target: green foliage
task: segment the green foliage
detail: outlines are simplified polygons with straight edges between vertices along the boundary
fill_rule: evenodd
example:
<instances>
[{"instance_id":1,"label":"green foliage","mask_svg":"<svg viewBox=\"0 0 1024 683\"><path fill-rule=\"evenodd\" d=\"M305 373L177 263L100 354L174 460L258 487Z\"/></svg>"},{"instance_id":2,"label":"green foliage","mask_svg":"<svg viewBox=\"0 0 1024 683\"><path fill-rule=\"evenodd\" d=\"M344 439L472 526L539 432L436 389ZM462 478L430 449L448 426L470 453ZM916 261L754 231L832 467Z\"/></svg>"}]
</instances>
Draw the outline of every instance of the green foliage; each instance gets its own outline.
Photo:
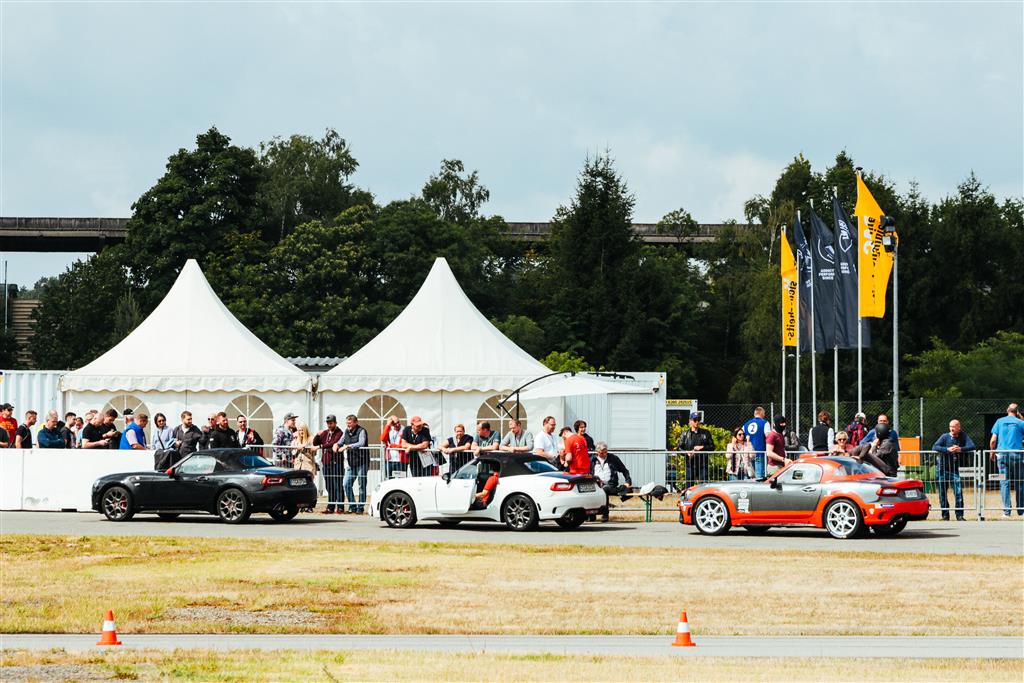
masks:
<instances>
[{"instance_id":1,"label":"green foliage","mask_svg":"<svg viewBox=\"0 0 1024 683\"><path fill-rule=\"evenodd\" d=\"M467 176L462 160L442 160L440 172L430 177L424 186L421 193L422 197L435 211L442 220L463 224L479 219L479 209L489 200L490 194L489 190L479 182L478 174L475 170Z\"/></svg>"},{"instance_id":2,"label":"green foliage","mask_svg":"<svg viewBox=\"0 0 1024 683\"><path fill-rule=\"evenodd\" d=\"M128 290L118 300L115 306L113 314L114 334L119 338L126 336L138 326L142 322L143 318L141 309L132 291Z\"/></svg>"},{"instance_id":3,"label":"green foliage","mask_svg":"<svg viewBox=\"0 0 1024 683\"><path fill-rule=\"evenodd\" d=\"M597 369L583 358L570 352L560 351L553 351L546 356L540 359L540 362L554 372L591 372Z\"/></svg>"},{"instance_id":4,"label":"green foliage","mask_svg":"<svg viewBox=\"0 0 1024 683\"><path fill-rule=\"evenodd\" d=\"M535 357L542 355L545 347L544 332L538 324L528 317L519 315L509 315L505 319L491 321L502 333L517 345L531 355Z\"/></svg>"},{"instance_id":5,"label":"green foliage","mask_svg":"<svg viewBox=\"0 0 1024 683\"><path fill-rule=\"evenodd\" d=\"M20 369L21 364L18 359L19 345L12 331L8 329L6 330L0 330L0 368L7 369Z\"/></svg>"},{"instance_id":6,"label":"green foliage","mask_svg":"<svg viewBox=\"0 0 1024 683\"><path fill-rule=\"evenodd\" d=\"M1024 394L1024 333L1001 331L968 351L962 352L951 349L938 339L931 340L934 348L907 359L914 366L907 376L907 383L912 395L927 397L994 397L1017 396Z\"/></svg>"}]
</instances>

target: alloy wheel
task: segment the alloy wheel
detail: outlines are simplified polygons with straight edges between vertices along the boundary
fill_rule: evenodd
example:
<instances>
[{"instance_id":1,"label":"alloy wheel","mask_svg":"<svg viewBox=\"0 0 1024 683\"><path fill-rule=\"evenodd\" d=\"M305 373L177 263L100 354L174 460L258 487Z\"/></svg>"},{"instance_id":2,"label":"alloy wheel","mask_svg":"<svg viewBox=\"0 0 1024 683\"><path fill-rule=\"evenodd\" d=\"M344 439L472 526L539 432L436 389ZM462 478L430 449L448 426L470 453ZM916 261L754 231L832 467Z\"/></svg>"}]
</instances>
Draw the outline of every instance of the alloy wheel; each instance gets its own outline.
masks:
<instances>
[{"instance_id":1,"label":"alloy wheel","mask_svg":"<svg viewBox=\"0 0 1024 683\"><path fill-rule=\"evenodd\" d=\"M695 523L698 529L706 533L713 534L723 529L728 521L728 513L723 502L716 498L708 498L699 503L695 512Z\"/></svg>"}]
</instances>

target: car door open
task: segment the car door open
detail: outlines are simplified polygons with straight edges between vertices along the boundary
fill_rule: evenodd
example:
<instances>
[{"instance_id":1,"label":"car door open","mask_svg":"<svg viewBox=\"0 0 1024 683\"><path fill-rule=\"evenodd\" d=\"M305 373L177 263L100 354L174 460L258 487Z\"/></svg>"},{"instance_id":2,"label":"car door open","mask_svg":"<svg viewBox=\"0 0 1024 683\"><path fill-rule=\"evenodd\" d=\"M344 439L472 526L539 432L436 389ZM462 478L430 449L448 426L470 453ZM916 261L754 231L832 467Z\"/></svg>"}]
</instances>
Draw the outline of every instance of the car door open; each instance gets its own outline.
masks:
<instances>
[{"instance_id":1,"label":"car door open","mask_svg":"<svg viewBox=\"0 0 1024 683\"><path fill-rule=\"evenodd\" d=\"M442 513L455 514L467 513L475 497L477 486L478 461L473 461L463 466L450 479L438 479L435 488L435 498L438 511Z\"/></svg>"}]
</instances>

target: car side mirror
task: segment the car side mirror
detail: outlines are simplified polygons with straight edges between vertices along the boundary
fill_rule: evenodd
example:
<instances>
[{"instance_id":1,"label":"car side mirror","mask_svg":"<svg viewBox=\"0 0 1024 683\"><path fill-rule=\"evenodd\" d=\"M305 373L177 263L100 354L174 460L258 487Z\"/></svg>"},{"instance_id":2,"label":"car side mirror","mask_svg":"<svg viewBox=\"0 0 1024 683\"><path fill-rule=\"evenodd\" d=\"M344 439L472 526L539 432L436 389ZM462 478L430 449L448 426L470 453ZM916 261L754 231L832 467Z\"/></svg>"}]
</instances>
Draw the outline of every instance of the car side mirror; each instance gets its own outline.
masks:
<instances>
[{"instance_id":1,"label":"car side mirror","mask_svg":"<svg viewBox=\"0 0 1024 683\"><path fill-rule=\"evenodd\" d=\"M451 477L451 473L447 472L442 475L442 479L447 483L450 483Z\"/></svg>"},{"instance_id":2,"label":"car side mirror","mask_svg":"<svg viewBox=\"0 0 1024 683\"><path fill-rule=\"evenodd\" d=\"M174 477L174 468L170 466L165 472L166 475L170 477Z\"/></svg>"},{"instance_id":3,"label":"car side mirror","mask_svg":"<svg viewBox=\"0 0 1024 683\"><path fill-rule=\"evenodd\" d=\"M778 479L773 479L769 482L770 488L774 489L779 488L779 486Z\"/></svg>"}]
</instances>

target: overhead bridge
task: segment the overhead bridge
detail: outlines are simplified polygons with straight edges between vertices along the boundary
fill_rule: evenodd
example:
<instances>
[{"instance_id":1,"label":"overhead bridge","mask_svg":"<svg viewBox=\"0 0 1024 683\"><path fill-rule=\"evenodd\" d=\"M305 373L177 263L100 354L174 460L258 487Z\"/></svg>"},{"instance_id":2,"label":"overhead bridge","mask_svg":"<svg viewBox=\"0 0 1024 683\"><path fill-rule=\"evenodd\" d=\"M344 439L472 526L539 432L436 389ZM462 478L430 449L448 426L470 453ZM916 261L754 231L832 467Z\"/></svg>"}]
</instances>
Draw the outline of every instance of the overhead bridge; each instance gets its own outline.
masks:
<instances>
[{"instance_id":1,"label":"overhead bridge","mask_svg":"<svg viewBox=\"0 0 1024 683\"><path fill-rule=\"evenodd\" d=\"M121 242L126 238L128 218L52 217L0 217L0 251L19 252L96 252L109 245ZM679 236L659 231L656 223L639 223L632 226L637 236L646 243L659 244L693 243L712 242L724 228L725 224L700 224L694 234ZM526 242L546 240L550 234L552 224L544 222L509 222L506 234L513 239Z\"/></svg>"}]
</instances>

